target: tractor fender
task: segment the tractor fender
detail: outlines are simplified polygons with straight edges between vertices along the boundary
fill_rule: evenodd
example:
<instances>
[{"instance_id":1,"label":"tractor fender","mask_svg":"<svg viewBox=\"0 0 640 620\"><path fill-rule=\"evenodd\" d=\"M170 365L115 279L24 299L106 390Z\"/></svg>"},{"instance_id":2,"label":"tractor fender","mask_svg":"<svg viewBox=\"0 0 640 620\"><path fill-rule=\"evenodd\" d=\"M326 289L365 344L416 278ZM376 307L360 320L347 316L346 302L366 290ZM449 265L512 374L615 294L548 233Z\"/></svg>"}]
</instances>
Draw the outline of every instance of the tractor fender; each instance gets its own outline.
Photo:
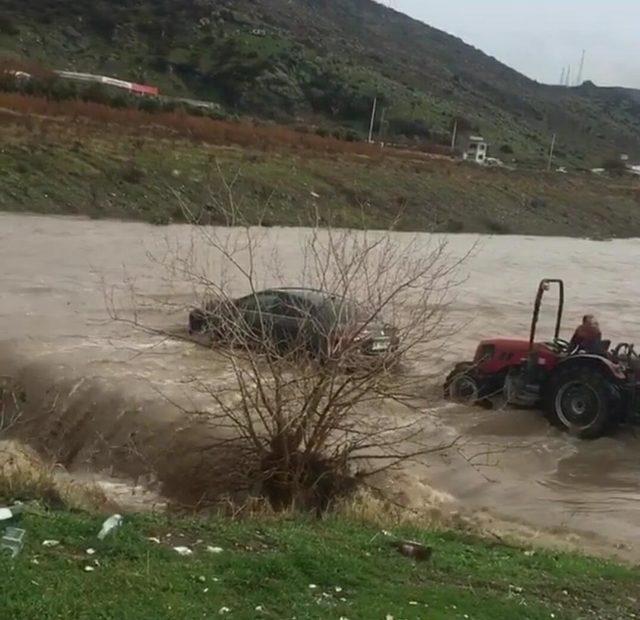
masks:
<instances>
[{"instance_id":1,"label":"tractor fender","mask_svg":"<svg viewBox=\"0 0 640 620\"><path fill-rule=\"evenodd\" d=\"M593 368L597 368L615 380L624 381L626 378L625 372L620 366L609 359L600 355L592 354L578 354L567 358L563 360L556 366L557 370L575 366L587 366Z\"/></svg>"}]
</instances>

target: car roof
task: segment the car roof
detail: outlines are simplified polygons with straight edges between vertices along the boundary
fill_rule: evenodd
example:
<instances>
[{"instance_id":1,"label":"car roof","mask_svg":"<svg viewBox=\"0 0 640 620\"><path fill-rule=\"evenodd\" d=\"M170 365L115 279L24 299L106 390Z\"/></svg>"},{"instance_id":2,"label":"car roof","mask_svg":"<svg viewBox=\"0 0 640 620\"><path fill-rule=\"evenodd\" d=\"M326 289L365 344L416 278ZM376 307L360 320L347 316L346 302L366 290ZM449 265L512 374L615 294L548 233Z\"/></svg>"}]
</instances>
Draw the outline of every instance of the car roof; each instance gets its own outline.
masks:
<instances>
[{"instance_id":1,"label":"car roof","mask_svg":"<svg viewBox=\"0 0 640 620\"><path fill-rule=\"evenodd\" d=\"M268 289L262 292L269 293L284 293L304 299L316 304L325 302L329 300L342 299L341 296L318 289L298 287L279 287Z\"/></svg>"}]
</instances>

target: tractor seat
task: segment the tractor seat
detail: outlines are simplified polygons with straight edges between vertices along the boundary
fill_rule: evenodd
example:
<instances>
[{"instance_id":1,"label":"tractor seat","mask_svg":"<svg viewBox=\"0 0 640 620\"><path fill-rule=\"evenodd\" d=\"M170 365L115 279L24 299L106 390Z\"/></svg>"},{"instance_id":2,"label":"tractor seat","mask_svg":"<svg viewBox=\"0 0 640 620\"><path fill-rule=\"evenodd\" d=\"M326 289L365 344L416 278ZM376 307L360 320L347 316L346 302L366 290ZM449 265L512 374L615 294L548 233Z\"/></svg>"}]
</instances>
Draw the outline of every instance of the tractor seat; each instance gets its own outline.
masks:
<instances>
[{"instance_id":1,"label":"tractor seat","mask_svg":"<svg viewBox=\"0 0 640 620\"><path fill-rule=\"evenodd\" d=\"M567 349L566 352L569 356L573 355L582 354L598 355L604 357L611 357L610 351L611 347L611 340L603 340L599 342L597 347L591 347L587 348L579 346L577 346L572 349Z\"/></svg>"}]
</instances>

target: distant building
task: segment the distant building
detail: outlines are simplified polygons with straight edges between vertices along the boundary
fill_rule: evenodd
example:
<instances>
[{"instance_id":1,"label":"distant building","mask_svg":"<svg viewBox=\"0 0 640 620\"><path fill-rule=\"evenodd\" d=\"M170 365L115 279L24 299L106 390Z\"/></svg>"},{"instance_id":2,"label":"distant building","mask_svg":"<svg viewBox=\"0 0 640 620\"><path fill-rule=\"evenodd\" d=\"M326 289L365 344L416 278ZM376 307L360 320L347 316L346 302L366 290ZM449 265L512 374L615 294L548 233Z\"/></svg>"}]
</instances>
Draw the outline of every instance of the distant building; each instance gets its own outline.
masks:
<instances>
[{"instance_id":1,"label":"distant building","mask_svg":"<svg viewBox=\"0 0 640 620\"><path fill-rule=\"evenodd\" d=\"M488 150L488 144L483 137L471 135L464 138L461 145L464 160L473 162L484 165L486 162Z\"/></svg>"}]
</instances>

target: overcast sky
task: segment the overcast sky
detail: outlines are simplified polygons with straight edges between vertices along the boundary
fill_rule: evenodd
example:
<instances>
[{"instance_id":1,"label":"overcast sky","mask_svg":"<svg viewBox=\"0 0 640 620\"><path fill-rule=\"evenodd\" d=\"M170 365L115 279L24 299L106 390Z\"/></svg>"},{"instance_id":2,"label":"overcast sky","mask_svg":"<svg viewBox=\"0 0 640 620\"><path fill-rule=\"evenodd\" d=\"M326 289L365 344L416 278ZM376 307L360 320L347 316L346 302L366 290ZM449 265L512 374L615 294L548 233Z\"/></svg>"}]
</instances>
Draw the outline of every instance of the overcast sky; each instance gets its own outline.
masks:
<instances>
[{"instance_id":1,"label":"overcast sky","mask_svg":"<svg viewBox=\"0 0 640 620\"><path fill-rule=\"evenodd\" d=\"M618 85L640 88L640 0L386 0L384 3L440 29L453 34L534 79L549 83L559 82L563 66L571 64L573 78L577 77L582 49L587 49L584 77L602 85Z\"/></svg>"}]
</instances>

